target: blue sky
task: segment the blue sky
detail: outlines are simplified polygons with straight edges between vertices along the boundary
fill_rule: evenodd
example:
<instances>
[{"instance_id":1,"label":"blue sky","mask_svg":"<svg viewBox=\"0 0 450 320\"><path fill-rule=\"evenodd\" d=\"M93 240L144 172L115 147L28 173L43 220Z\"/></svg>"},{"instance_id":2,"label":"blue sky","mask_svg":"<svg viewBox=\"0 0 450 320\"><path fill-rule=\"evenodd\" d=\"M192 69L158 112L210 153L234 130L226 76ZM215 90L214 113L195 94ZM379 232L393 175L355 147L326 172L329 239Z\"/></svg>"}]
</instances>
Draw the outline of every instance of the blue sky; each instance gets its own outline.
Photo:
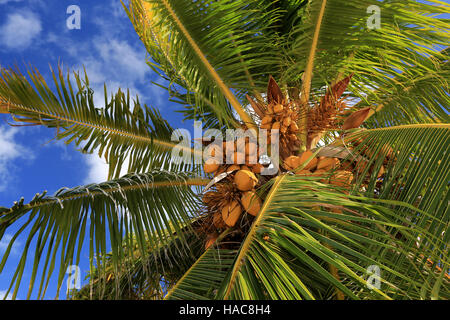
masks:
<instances>
[{"instance_id":1,"label":"blue sky","mask_svg":"<svg viewBox=\"0 0 450 320\"><path fill-rule=\"evenodd\" d=\"M140 101L158 108L174 128L185 127L189 129L187 124L182 123L182 116L174 112L180 106L168 101L168 93L150 82L161 81L146 64L146 52L118 0L77 1L47 0L0 0L0 66L5 68L17 65L23 71L28 64L37 67L47 81L51 82L49 65L56 69L59 62L71 70L82 70L85 66L92 88L96 91L95 100L98 106L104 106L103 86L105 82L109 92L122 88L129 88L132 95L139 95ZM107 167L105 161L94 155L84 155L78 152L73 145L68 146L54 140L55 131L41 127L13 127L7 124L12 122L9 116L0 114L0 206L9 207L23 195L26 203L37 193L47 189L50 195L62 187L70 187L95 182L100 182L106 179ZM0 299L4 295L20 257L25 240L19 237L5 269L0 275ZM69 30L66 25L66 20L70 16L66 11L69 5L78 5L81 10L81 30ZM31 269L28 268L23 280L18 298L25 299ZM0 243L0 258L7 244L15 229L10 229ZM51 282L46 298L53 299L56 292L56 283ZM80 265L83 279L89 265L85 263ZM65 281L61 297L64 298Z\"/></svg>"}]
</instances>

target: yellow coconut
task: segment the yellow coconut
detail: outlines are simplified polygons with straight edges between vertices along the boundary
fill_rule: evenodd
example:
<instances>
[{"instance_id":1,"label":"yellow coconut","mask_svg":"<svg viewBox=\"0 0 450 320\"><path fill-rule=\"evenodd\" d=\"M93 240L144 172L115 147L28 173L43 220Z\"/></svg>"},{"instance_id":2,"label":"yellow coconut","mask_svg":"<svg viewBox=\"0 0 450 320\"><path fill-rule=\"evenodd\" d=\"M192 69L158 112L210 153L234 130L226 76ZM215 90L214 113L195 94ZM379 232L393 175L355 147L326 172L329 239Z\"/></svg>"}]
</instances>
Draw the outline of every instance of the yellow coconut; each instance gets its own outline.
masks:
<instances>
[{"instance_id":1,"label":"yellow coconut","mask_svg":"<svg viewBox=\"0 0 450 320\"><path fill-rule=\"evenodd\" d=\"M313 154L310 150L307 150L301 154L300 157L300 164L304 164ZM309 170L313 169L316 165L318 161L317 158L313 158L301 169L304 170Z\"/></svg>"},{"instance_id":2,"label":"yellow coconut","mask_svg":"<svg viewBox=\"0 0 450 320\"><path fill-rule=\"evenodd\" d=\"M274 106L273 111L276 113L281 113L284 109L283 105L279 104L278 104Z\"/></svg>"},{"instance_id":3,"label":"yellow coconut","mask_svg":"<svg viewBox=\"0 0 450 320\"><path fill-rule=\"evenodd\" d=\"M336 158L326 158L326 157L318 160L317 167L316 169L318 170L322 169L328 171L334 168L339 165L340 161Z\"/></svg>"},{"instance_id":4,"label":"yellow coconut","mask_svg":"<svg viewBox=\"0 0 450 320\"><path fill-rule=\"evenodd\" d=\"M222 209L222 218L226 225L230 227L232 227L235 225L242 213L242 209L240 205L237 201L232 201L224 206Z\"/></svg>"},{"instance_id":5,"label":"yellow coconut","mask_svg":"<svg viewBox=\"0 0 450 320\"><path fill-rule=\"evenodd\" d=\"M234 164L230 166L226 169L226 172L230 172L234 171L239 170L241 169L239 165Z\"/></svg>"},{"instance_id":6,"label":"yellow coconut","mask_svg":"<svg viewBox=\"0 0 450 320\"><path fill-rule=\"evenodd\" d=\"M290 156L284 160L284 164L286 169L291 170L292 170L296 168L300 165L300 158L297 156Z\"/></svg>"},{"instance_id":7,"label":"yellow coconut","mask_svg":"<svg viewBox=\"0 0 450 320\"><path fill-rule=\"evenodd\" d=\"M272 117L268 115L266 115L261 121L261 123L262 125L271 123L272 121Z\"/></svg>"},{"instance_id":8,"label":"yellow coconut","mask_svg":"<svg viewBox=\"0 0 450 320\"><path fill-rule=\"evenodd\" d=\"M343 187L349 187L351 182L353 179L353 173L349 171L337 171L330 179L330 184Z\"/></svg>"},{"instance_id":9,"label":"yellow coconut","mask_svg":"<svg viewBox=\"0 0 450 320\"><path fill-rule=\"evenodd\" d=\"M256 177L253 172L245 170L240 170L235 174L234 178L234 182L239 190L242 191L248 191L254 188L258 181Z\"/></svg>"},{"instance_id":10,"label":"yellow coconut","mask_svg":"<svg viewBox=\"0 0 450 320\"><path fill-rule=\"evenodd\" d=\"M203 167L205 173L212 173L216 171L219 167L219 165L217 159L213 158L209 158L205 163Z\"/></svg>"},{"instance_id":11,"label":"yellow coconut","mask_svg":"<svg viewBox=\"0 0 450 320\"><path fill-rule=\"evenodd\" d=\"M261 208L262 204L262 202L258 195L253 191L246 191L248 192L244 192L241 198L241 202L243 206L245 211L254 216L256 216L259 212Z\"/></svg>"}]
</instances>

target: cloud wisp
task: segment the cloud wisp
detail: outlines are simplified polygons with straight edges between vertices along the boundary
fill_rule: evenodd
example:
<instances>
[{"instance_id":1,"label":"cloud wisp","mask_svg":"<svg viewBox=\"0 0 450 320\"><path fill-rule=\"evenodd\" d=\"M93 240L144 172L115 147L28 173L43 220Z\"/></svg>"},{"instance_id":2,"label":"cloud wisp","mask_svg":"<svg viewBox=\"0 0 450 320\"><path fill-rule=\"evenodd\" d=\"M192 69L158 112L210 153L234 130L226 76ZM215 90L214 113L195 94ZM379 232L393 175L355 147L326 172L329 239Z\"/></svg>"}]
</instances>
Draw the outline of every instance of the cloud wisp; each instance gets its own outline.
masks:
<instances>
[{"instance_id":1,"label":"cloud wisp","mask_svg":"<svg viewBox=\"0 0 450 320\"><path fill-rule=\"evenodd\" d=\"M4 191L7 187L9 183L13 178L15 166L15 162L20 159L30 160L34 159L33 153L26 147L21 144L16 140L16 136L19 132L18 128L4 126L0 126L0 192Z\"/></svg>"},{"instance_id":2,"label":"cloud wisp","mask_svg":"<svg viewBox=\"0 0 450 320\"><path fill-rule=\"evenodd\" d=\"M23 51L33 44L33 41L38 38L42 30L42 24L39 16L32 12L31 11L21 10L8 15L4 24L0 26L0 42L5 49Z\"/></svg>"}]
</instances>

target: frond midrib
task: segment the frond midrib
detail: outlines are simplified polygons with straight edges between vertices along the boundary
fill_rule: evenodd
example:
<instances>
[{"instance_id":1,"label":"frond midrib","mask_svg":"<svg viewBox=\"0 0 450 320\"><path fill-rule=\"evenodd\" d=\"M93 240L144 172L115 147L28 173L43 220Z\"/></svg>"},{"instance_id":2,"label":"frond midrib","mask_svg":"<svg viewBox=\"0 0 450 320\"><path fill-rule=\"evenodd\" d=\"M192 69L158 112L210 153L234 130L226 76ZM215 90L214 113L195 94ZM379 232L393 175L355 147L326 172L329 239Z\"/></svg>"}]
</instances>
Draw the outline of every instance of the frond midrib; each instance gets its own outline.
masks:
<instances>
[{"instance_id":1,"label":"frond midrib","mask_svg":"<svg viewBox=\"0 0 450 320\"><path fill-rule=\"evenodd\" d=\"M14 116L14 112L10 112L15 109L33 113L64 122L77 125L91 128L110 133L118 136L122 136L130 138L138 141L145 142L150 144L153 143L169 149L173 149L175 147L186 149L185 147L177 145L164 141L128 132L105 126L102 126L91 123L72 119L59 115L47 113L42 111L38 111L28 107L19 104L15 104L10 102L5 102L4 98L0 97L0 107L6 107L6 111ZM191 152L197 153L197 151L190 148L187 150Z\"/></svg>"},{"instance_id":2,"label":"frond midrib","mask_svg":"<svg viewBox=\"0 0 450 320\"><path fill-rule=\"evenodd\" d=\"M209 180L199 178L197 179L191 179L183 181L169 181L146 183L137 184L126 186L120 187L122 186L113 187L100 191L96 191L83 193L72 195L57 197L57 199L50 199L42 201L38 201L32 204L25 205L22 209L29 210L47 205L50 205L61 202L66 201L88 197L94 197L100 195L111 194L111 193L149 188L160 188L165 187L184 186L182 185L191 186L203 186L208 184ZM0 213L0 217L5 216L14 211L13 208L8 211L3 213Z\"/></svg>"},{"instance_id":3,"label":"frond midrib","mask_svg":"<svg viewBox=\"0 0 450 320\"><path fill-rule=\"evenodd\" d=\"M251 228L248 233L243 243L238 256L234 264L229 283L223 299L227 300L230 294L235 282L243 261L248 251L253 240L254 235L258 226L265 216L265 213L281 183L285 179L286 175L282 175L277 177L275 182L270 191L257 217L253 223Z\"/></svg>"}]
</instances>

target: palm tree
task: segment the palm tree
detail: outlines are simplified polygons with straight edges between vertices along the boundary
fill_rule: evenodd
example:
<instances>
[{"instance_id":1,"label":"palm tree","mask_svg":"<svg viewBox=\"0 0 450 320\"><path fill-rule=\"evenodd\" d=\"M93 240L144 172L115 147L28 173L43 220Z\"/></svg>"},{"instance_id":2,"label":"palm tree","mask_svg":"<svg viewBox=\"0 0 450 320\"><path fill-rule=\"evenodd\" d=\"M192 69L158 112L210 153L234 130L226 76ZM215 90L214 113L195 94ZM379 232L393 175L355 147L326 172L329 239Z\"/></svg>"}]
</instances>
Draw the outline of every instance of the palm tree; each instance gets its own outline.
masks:
<instances>
[{"instance_id":1,"label":"palm tree","mask_svg":"<svg viewBox=\"0 0 450 320\"><path fill-rule=\"evenodd\" d=\"M54 90L48 86L37 70L28 70L28 79L17 70L2 70L0 82L0 112L10 113L17 122L57 128L57 138L81 146L82 152L96 152L109 163L109 182L59 190L52 196L38 194L26 205L22 199L9 208L0 207L0 239L12 226L17 230L0 263L0 273L18 236L27 230L25 248L9 287L15 299L29 255L34 259L28 298L39 280L37 296L43 298L59 257L58 290L68 266L79 263L81 249L89 245L90 270L89 285L72 294L75 299L449 299L449 236L448 182L450 177L448 106L448 22L439 15L449 11L449 5L435 0L424 3L412 0L287 0L216 0L212 1L132 0L124 8L150 56L148 65L171 84L166 88L187 120L201 120L205 129L279 129L279 157L270 152L257 163L226 164L171 161L172 151L178 144L171 140L173 129L156 110L120 91L110 97L105 92L106 108L95 108L88 78L54 71ZM260 174L270 158L273 163L280 159L279 171L268 175ZM129 162L127 175L118 177L126 158ZM264 152L262 144L249 142L245 146ZM207 148L213 141L194 141ZM231 141L231 149L244 140ZM273 146L278 136L269 135Z\"/></svg>"}]
</instances>

